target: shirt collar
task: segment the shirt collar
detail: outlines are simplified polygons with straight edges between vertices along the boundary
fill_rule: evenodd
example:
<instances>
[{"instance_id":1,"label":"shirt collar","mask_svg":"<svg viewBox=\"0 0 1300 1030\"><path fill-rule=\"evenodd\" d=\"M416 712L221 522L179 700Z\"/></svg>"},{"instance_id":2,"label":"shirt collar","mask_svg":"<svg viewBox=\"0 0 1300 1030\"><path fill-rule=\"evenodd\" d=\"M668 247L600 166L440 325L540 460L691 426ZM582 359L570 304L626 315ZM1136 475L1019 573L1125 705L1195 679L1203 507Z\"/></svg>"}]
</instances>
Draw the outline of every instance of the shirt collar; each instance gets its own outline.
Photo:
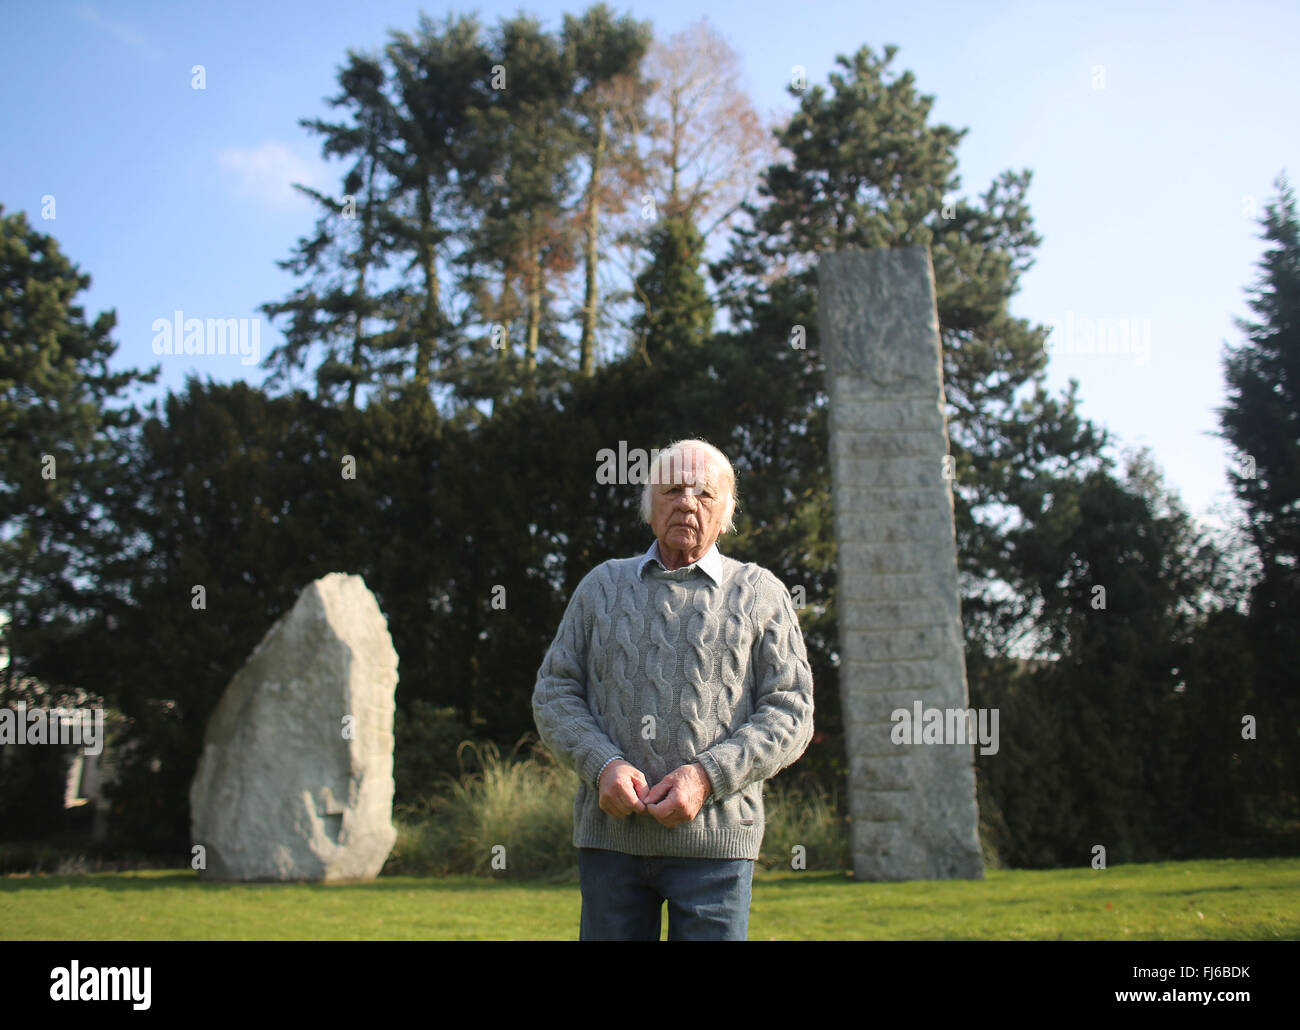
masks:
<instances>
[{"instance_id":1,"label":"shirt collar","mask_svg":"<svg viewBox=\"0 0 1300 1030\"><path fill-rule=\"evenodd\" d=\"M706 574L715 584L720 585L722 574L722 565L721 556L715 542L704 556L691 565L683 568L696 567ZM652 543L639 562L636 570L638 578L642 578L646 566L652 561L656 562L666 570L659 551L657 538Z\"/></svg>"}]
</instances>

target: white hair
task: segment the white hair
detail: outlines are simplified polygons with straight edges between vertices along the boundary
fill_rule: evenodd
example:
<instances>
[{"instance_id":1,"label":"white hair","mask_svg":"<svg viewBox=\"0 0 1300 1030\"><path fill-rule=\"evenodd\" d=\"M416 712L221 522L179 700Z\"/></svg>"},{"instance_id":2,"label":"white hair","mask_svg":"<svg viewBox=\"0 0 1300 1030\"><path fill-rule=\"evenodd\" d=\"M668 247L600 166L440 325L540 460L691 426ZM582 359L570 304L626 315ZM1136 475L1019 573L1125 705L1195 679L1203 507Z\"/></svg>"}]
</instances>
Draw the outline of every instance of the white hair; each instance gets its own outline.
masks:
<instances>
[{"instance_id":1,"label":"white hair","mask_svg":"<svg viewBox=\"0 0 1300 1030\"><path fill-rule=\"evenodd\" d=\"M721 486L726 492L726 507L723 517L722 533L734 533L736 529L733 515L736 509L736 475L733 467L723 452L705 441L698 439L687 439L673 442L654 456L642 493L641 502L641 512L645 522L650 524L652 517L652 485L673 480L663 478L660 472L665 463L669 463L670 473L683 467L684 451L697 450L705 454L721 476Z\"/></svg>"}]
</instances>

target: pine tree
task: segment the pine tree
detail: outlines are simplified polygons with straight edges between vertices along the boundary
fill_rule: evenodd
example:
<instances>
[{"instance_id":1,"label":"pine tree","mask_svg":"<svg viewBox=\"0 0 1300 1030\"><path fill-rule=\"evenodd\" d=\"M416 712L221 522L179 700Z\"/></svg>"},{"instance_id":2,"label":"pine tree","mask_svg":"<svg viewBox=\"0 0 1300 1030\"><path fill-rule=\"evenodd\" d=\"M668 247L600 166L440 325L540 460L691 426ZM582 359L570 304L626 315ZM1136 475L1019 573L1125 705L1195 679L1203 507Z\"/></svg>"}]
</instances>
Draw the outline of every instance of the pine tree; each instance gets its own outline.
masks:
<instances>
[{"instance_id":1,"label":"pine tree","mask_svg":"<svg viewBox=\"0 0 1300 1030\"><path fill-rule=\"evenodd\" d=\"M635 319L633 329L639 350L651 361L661 354L673 351L698 350L711 337L714 312L700 268L704 242L694 225L683 215L664 219L647 233L651 262L636 279L636 295L644 307Z\"/></svg>"},{"instance_id":2,"label":"pine tree","mask_svg":"<svg viewBox=\"0 0 1300 1030\"><path fill-rule=\"evenodd\" d=\"M1283 176L1277 180L1278 197L1264 207L1263 238L1272 244L1260 261L1260 273L1249 304L1258 321L1238 320L1246 341L1225 349L1224 362L1228 402L1219 412L1221 434L1237 452L1238 462L1229 475L1247 514L1250 534L1263 569L1251 597L1249 628L1253 665L1253 712L1245 712L1257 722L1256 739L1240 743L1261 754L1254 756L1256 793L1272 799L1261 808L1261 815L1293 816L1300 807L1300 694L1295 671L1300 661L1295 624L1300 605L1300 228L1293 191Z\"/></svg>"},{"instance_id":3,"label":"pine tree","mask_svg":"<svg viewBox=\"0 0 1300 1030\"><path fill-rule=\"evenodd\" d=\"M106 499L131 493L132 468L123 462L124 443L140 419L134 409L121 405L130 386L154 381L158 372L110 371L116 314L106 311L89 323L76 298L91 282L63 253L56 240L33 229L22 213L6 216L0 206L0 511L0 609L7 617L1 640L8 659L0 675L0 693L18 689L36 662L56 652L61 641L94 617L106 599L127 589L139 544L107 518Z\"/></svg>"},{"instance_id":4,"label":"pine tree","mask_svg":"<svg viewBox=\"0 0 1300 1030\"><path fill-rule=\"evenodd\" d=\"M466 249L459 256L480 322L503 336L496 342L497 369L484 376L480 392L483 397L496 398L536 386L541 373L566 366L568 343L558 331L554 308L563 278L576 266L576 242L572 224L575 162L580 142L572 106L573 71L559 39L543 30L535 19L521 15L501 23L492 39L491 103L472 118L472 141L465 154L466 194L475 214ZM514 368L516 340L522 343L522 358Z\"/></svg>"},{"instance_id":5,"label":"pine tree","mask_svg":"<svg viewBox=\"0 0 1300 1030\"><path fill-rule=\"evenodd\" d=\"M320 396L341 399L349 408L355 406L359 388L398 377L412 363L392 350L403 341L390 334L396 319L394 292L380 290L377 278L389 263L398 229L392 203L393 179L391 154L396 117L380 60L349 51L347 64L339 71L340 94L330 100L332 106L350 110L352 121L335 123L305 118L302 125L323 136L322 151L326 157L351 157L355 161L343 176L341 196L332 197L302 186L297 187L323 210L313 237L301 239L292 257L279 265L310 280L283 302L262 305L270 317L288 316L284 344L273 349L267 359L271 383L287 382L295 370L304 368L314 348L323 352L314 370Z\"/></svg>"},{"instance_id":6,"label":"pine tree","mask_svg":"<svg viewBox=\"0 0 1300 1030\"><path fill-rule=\"evenodd\" d=\"M492 61L476 17L463 16L436 23L423 16L415 36L395 31L385 52L392 70L396 109L392 161L397 179L393 206L399 215L395 232L397 252L410 255L404 273L416 272L394 334L399 347L414 355L410 386L415 395L427 399L434 389L451 410L459 405L458 391L480 341L467 341L451 309L456 298L443 295L443 279L464 242L470 216L464 189L474 171L464 166L461 154L471 130L471 115L488 104Z\"/></svg>"},{"instance_id":7,"label":"pine tree","mask_svg":"<svg viewBox=\"0 0 1300 1030\"><path fill-rule=\"evenodd\" d=\"M1249 304L1259 321L1238 320L1238 326L1248 339L1240 345L1225 349L1224 364L1228 402L1219 412L1222 435L1238 453L1238 461L1229 476L1249 515L1252 536L1264 566L1264 581L1300 585L1300 229L1294 192L1282 177L1276 183L1280 195L1267 205L1262 220L1263 238L1273 244L1260 261L1260 276Z\"/></svg>"}]
</instances>

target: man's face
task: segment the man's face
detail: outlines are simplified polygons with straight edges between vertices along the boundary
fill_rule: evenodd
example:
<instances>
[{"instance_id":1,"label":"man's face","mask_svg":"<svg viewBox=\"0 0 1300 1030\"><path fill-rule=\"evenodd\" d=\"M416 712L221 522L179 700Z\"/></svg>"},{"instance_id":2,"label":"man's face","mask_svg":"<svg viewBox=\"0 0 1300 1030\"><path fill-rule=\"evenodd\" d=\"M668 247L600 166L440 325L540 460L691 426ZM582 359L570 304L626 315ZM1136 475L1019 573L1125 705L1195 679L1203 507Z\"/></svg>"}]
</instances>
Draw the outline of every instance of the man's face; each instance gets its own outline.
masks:
<instances>
[{"instance_id":1,"label":"man's face","mask_svg":"<svg viewBox=\"0 0 1300 1030\"><path fill-rule=\"evenodd\" d=\"M659 482L651 484L651 525L663 554L687 552L689 561L697 560L714 544L723 527L729 500L727 485L707 453L693 449L685 449L679 456L661 462L657 465Z\"/></svg>"}]
</instances>

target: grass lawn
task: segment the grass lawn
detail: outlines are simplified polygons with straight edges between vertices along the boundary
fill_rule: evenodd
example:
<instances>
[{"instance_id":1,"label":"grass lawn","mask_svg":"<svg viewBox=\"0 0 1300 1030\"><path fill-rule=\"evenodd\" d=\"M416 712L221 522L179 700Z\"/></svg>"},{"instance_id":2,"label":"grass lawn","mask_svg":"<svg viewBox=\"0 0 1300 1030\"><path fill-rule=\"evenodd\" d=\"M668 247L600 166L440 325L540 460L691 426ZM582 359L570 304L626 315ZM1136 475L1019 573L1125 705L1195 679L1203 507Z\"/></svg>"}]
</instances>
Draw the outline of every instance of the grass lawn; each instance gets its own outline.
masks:
<instances>
[{"instance_id":1,"label":"grass lawn","mask_svg":"<svg viewBox=\"0 0 1300 1030\"><path fill-rule=\"evenodd\" d=\"M810 871L757 873L750 922L750 939L996 939L1019 940L1300 939L1300 859L1198 861L1049 871L994 870L982 881L855 883L842 874ZM77 876L15 875L0 878L0 939L110 940L205 939L309 940L313 939L576 939L580 903L578 886L463 877L439 879L393 877L360 884L272 885L202 883L188 869Z\"/></svg>"}]
</instances>

